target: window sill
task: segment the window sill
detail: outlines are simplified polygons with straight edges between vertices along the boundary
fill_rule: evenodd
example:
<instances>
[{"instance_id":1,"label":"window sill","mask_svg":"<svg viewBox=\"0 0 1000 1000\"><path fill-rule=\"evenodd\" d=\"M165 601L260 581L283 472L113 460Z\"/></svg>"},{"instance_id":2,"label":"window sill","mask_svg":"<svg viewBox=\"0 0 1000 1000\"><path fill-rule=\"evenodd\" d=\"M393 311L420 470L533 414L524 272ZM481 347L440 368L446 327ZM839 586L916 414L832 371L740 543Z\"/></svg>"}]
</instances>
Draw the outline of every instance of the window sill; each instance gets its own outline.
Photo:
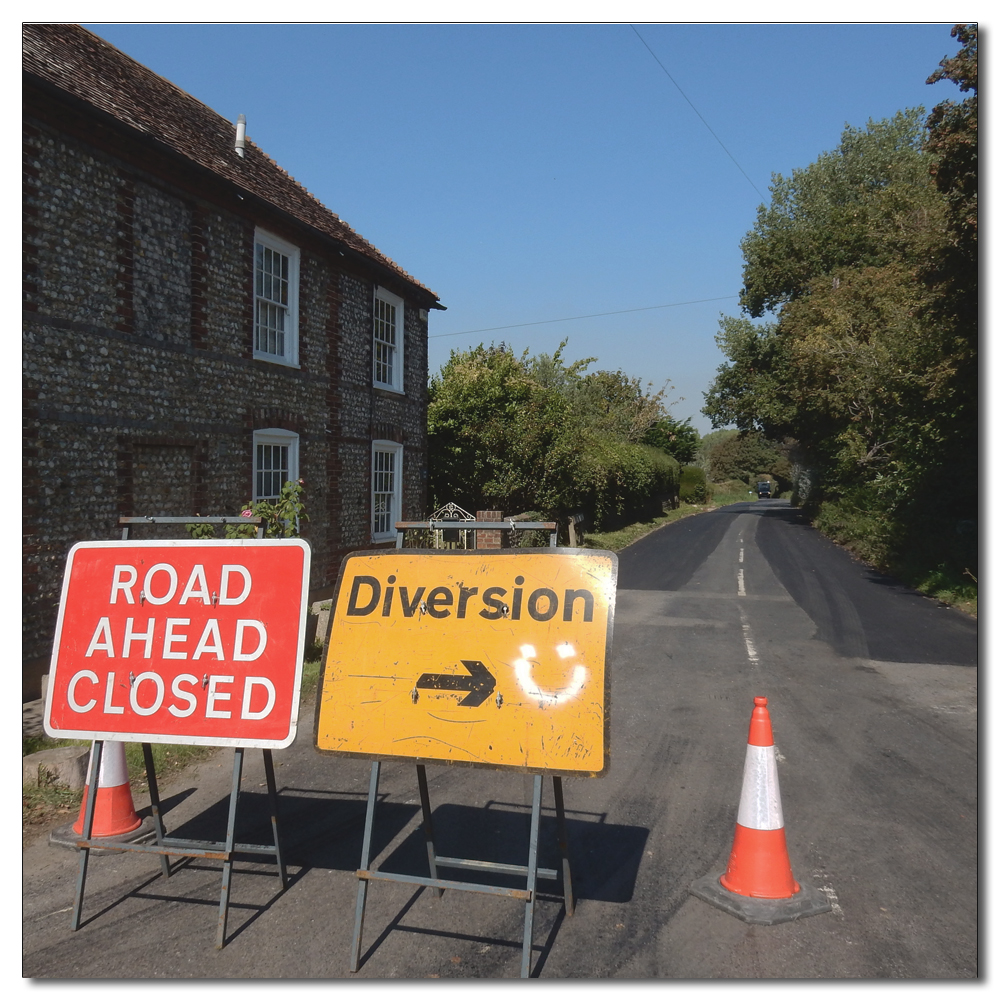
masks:
<instances>
[{"instance_id":1,"label":"window sill","mask_svg":"<svg viewBox=\"0 0 1000 1000\"><path fill-rule=\"evenodd\" d=\"M300 363L290 361L276 356L263 354L255 352L253 356L254 360L262 361L288 368L295 369L301 369Z\"/></svg>"}]
</instances>

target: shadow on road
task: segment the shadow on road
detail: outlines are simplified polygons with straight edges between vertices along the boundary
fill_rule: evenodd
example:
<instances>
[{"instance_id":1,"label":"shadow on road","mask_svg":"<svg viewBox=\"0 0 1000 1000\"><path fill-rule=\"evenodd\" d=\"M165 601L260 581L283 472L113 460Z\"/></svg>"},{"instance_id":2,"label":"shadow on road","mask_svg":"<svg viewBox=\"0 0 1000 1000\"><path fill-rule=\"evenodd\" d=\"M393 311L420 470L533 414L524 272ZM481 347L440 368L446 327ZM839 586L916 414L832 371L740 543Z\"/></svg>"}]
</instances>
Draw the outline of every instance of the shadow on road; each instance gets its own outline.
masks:
<instances>
[{"instance_id":1,"label":"shadow on road","mask_svg":"<svg viewBox=\"0 0 1000 1000\"><path fill-rule=\"evenodd\" d=\"M604 814L566 812L567 842L575 897L621 903L632 900L637 873L649 831L644 828L604 823ZM436 854L440 856L525 866L528 854L530 827L530 810L511 803L489 801L484 808L450 804L441 805L432 811ZM392 872L427 876L427 855L423 832L418 828L377 867ZM541 867L561 871L555 814L553 810L543 810L539 831L538 862ZM440 878L483 882L504 887L525 888L525 876L507 876L490 872L479 878L466 870L440 869ZM539 880L539 895L551 887L561 897L558 881Z\"/></svg>"},{"instance_id":2,"label":"shadow on road","mask_svg":"<svg viewBox=\"0 0 1000 1000\"><path fill-rule=\"evenodd\" d=\"M307 869L320 868L355 872L360 860L367 798L365 794L341 791L287 788L279 789L278 808L278 825L281 848L287 864ZM267 795L262 792L241 792L238 806L235 839L239 844L271 844L270 812ZM187 839L220 841L224 839L228 817L229 799L227 795L176 829L171 828L169 813L164 816L170 836ZM373 851L384 849L412 819L419 807L383 801L387 796L380 796L376 811L376 824L373 836Z\"/></svg>"},{"instance_id":3,"label":"shadow on road","mask_svg":"<svg viewBox=\"0 0 1000 1000\"><path fill-rule=\"evenodd\" d=\"M631 900L649 831L644 828L605 823L605 814L567 810L566 831L574 900L586 899L623 903ZM522 805L490 800L483 808L448 804L431 811L436 856L508 865L525 865L529 855L530 811ZM543 945L533 945L532 977L539 976L567 914L563 899L562 864L554 810L543 810L539 830L538 867L556 871L556 878L539 878L536 896L537 904L559 904L557 911L549 907L545 919L539 919L535 927L546 934ZM362 966L395 931L474 942L482 946L518 948L523 942L457 930L422 927L401 922L427 888L420 886L361 955ZM422 827L415 830L384 859L377 859L378 870L396 875L428 877L429 872L425 837ZM515 889L526 888L526 876L443 866L439 863L437 875L440 879Z\"/></svg>"}]
</instances>

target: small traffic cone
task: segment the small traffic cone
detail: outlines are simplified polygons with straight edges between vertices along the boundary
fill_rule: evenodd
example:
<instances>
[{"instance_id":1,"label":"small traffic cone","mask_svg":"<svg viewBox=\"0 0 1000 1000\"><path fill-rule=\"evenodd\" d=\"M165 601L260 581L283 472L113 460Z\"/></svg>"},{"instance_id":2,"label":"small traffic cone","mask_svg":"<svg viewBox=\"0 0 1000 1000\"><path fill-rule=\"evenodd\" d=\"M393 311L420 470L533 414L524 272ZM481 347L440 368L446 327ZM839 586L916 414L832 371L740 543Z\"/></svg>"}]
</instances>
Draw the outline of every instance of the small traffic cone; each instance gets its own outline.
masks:
<instances>
[{"instance_id":1,"label":"small traffic cone","mask_svg":"<svg viewBox=\"0 0 1000 1000\"><path fill-rule=\"evenodd\" d=\"M740 803L732 849L726 871L720 875L708 876L695 882L690 891L697 896L750 922L771 924L832 910L829 900L815 890L800 885L793 876L787 850L777 771L776 754L766 697L755 697L749 732Z\"/></svg>"},{"instance_id":2,"label":"small traffic cone","mask_svg":"<svg viewBox=\"0 0 1000 1000\"><path fill-rule=\"evenodd\" d=\"M93 819L92 839L119 840L132 844L155 838L155 829L149 819L141 819L134 808L129 780L124 743L109 740L104 742L99 772ZM85 815L91 789L89 783L85 788L77 821L50 832L50 843L76 849L78 841L85 836ZM95 750L92 745L88 774Z\"/></svg>"},{"instance_id":3,"label":"small traffic cone","mask_svg":"<svg viewBox=\"0 0 1000 1000\"><path fill-rule=\"evenodd\" d=\"M141 824L141 820L134 808L128 774L124 744L117 741L106 741L103 748L94 811L92 837L119 837L136 830ZM86 809L90 790L89 783L85 788L78 819L71 829L78 835L83 836ZM88 775L94 751L93 746L88 764Z\"/></svg>"}]
</instances>

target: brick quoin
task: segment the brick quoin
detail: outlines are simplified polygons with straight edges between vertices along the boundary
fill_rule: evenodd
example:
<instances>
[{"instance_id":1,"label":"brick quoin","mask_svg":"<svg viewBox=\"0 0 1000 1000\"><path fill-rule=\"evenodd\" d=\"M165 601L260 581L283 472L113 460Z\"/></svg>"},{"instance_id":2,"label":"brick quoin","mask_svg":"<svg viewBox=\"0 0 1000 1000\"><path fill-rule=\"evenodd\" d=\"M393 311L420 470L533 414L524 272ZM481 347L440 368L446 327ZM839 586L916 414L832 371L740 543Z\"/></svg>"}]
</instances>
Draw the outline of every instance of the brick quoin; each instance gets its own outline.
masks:
<instances>
[{"instance_id":1,"label":"brick quoin","mask_svg":"<svg viewBox=\"0 0 1000 1000\"><path fill-rule=\"evenodd\" d=\"M489 529L477 529L475 533L476 541L475 545L476 549L500 549L506 547L506 539L502 536L506 533L499 529L493 528ZM503 516L501 511L490 510L492 511L476 511L476 521L497 522L502 520Z\"/></svg>"}]
</instances>

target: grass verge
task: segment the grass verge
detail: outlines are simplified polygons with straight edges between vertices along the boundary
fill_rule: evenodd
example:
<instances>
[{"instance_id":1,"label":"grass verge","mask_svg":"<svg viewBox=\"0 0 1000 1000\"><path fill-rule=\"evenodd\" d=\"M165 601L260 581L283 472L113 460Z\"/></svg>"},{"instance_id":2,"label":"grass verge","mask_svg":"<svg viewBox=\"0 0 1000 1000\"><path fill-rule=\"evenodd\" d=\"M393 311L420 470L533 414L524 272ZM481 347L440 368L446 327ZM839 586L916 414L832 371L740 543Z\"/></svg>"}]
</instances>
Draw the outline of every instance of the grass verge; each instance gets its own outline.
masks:
<instances>
[{"instance_id":1,"label":"grass verge","mask_svg":"<svg viewBox=\"0 0 1000 1000\"><path fill-rule=\"evenodd\" d=\"M649 520L634 523L612 531L588 533L583 544L585 548L603 549L617 552L665 524L734 503L755 499L755 494L749 489L747 484L739 481L729 481L719 484L710 484L711 499L704 505L682 503L679 507Z\"/></svg>"},{"instance_id":2,"label":"grass verge","mask_svg":"<svg viewBox=\"0 0 1000 1000\"><path fill-rule=\"evenodd\" d=\"M612 531L587 533L583 544L584 548L600 549L617 552L660 527L666 524L712 509L715 505L694 506L682 503L680 507L648 520L634 523Z\"/></svg>"},{"instance_id":3,"label":"grass verge","mask_svg":"<svg viewBox=\"0 0 1000 1000\"><path fill-rule=\"evenodd\" d=\"M715 507L724 506L734 503L752 501L757 499L756 492L749 489L748 484L737 480L732 480L719 483L711 483L712 503Z\"/></svg>"},{"instance_id":4,"label":"grass verge","mask_svg":"<svg viewBox=\"0 0 1000 1000\"><path fill-rule=\"evenodd\" d=\"M949 520L941 518L910 525L904 533L898 526L895 532L884 518L868 512L852 510L845 505L827 502L811 512L813 525L825 535L877 570L893 577L905 585L941 603L953 606L974 617L978 617L978 549L975 522Z\"/></svg>"}]
</instances>

